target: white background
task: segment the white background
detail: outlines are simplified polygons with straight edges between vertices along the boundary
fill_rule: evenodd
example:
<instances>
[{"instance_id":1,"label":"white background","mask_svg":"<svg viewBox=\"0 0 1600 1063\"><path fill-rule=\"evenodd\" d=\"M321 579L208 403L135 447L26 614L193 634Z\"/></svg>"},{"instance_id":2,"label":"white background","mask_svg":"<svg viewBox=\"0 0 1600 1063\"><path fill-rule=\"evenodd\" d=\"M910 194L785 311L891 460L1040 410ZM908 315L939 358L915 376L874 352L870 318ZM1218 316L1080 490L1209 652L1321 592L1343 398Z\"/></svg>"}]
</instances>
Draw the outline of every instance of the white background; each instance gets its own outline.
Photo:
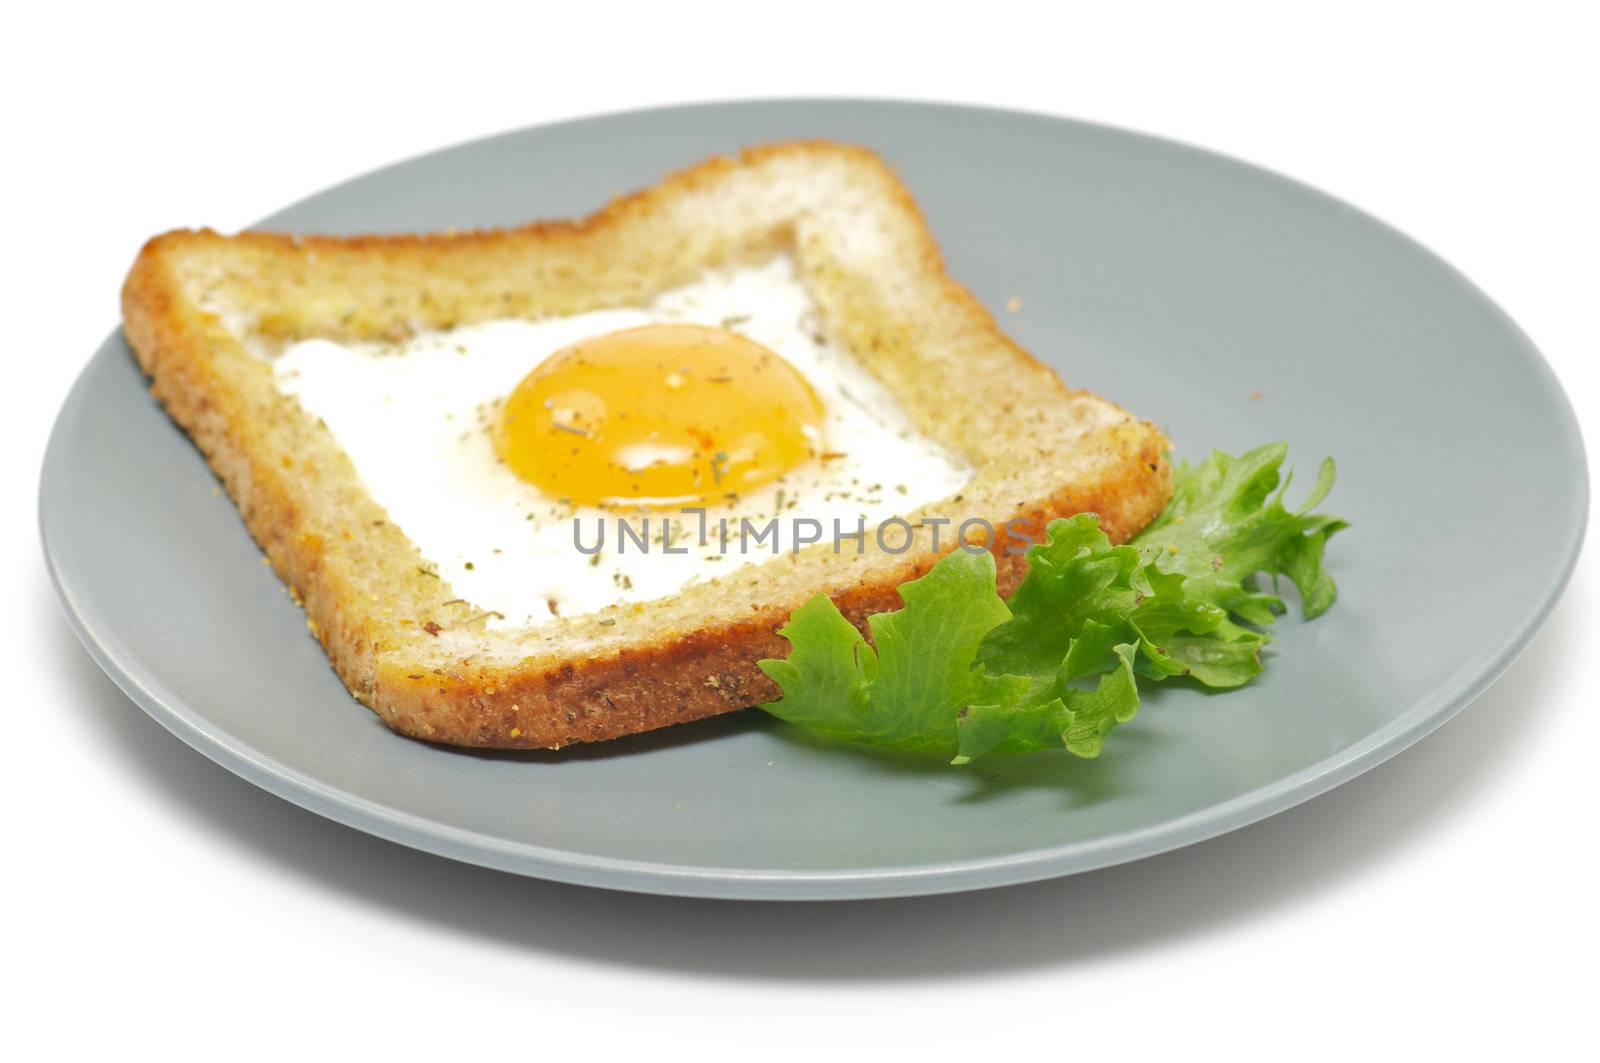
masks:
<instances>
[{"instance_id":1,"label":"white background","mask_svg":"<svg viewBox=\"0 0 1600 1063\"><path fill-rule=\"evenodd\" d=\"M1255 161L1328 190L1396 225L1457 264L1521 323L1560 373L1592 439L1600 435L1598 40L1575 5L1304 7L1097 5L1051 15L991 2L877 14L867 3L709 7L677 2L644 13L590 3L587 15L498 12L464 3L343 9L330 3L60 10L9 15L0 87L5 117L3 303L5 307L4 540L16 577L4 624L13 661L6 707L4 917L5 1039L65 1048L149 1043L175 1053L461 1055L497 1042L529 1054L908 1056L952 1049L1141 1056L1225 1047L1238 1056L1359 1056L1463 1048L1570 1057L1595 1051L1597 768L1600 696L1592 642L1600 569L1591 550L1543 634L1489 693L1421 745L1337 791L1259 825L1185 851L1063 881L955 897L814 907L657 900L526 881L411 852L323 821L237 781L146 719L99 674L65 626L41 568L33 510L45 433L74 375L116 322L116 288L140 241L163 228L204 224L232 230L324 185L412 154L483 134L596 111L707 98L807 94L935 98L1046 110L1166 135Z\"/></svg>"}]
</instances>

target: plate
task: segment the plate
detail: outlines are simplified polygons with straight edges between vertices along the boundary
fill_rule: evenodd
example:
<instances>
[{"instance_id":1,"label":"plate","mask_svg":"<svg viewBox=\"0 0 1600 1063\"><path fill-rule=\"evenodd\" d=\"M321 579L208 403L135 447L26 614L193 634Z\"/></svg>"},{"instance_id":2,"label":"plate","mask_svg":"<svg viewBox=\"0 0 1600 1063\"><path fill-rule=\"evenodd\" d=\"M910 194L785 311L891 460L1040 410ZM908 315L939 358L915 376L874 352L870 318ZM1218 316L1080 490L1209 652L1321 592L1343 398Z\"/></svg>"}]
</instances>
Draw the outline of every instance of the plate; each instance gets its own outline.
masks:
<instances>
[{"instance_id":1,"label":"plate","mask_svg":"<svg viewBox=\"0 0 1600 1063\"><path fill-rule=\"evenodd\" d=\"M995 311L1008 331L1075 385L1102 392L1163 426L1186 456L1286 439L1306 481L1324 453L1337 455L1340 479L1328 506L1354 523L1329 549L1341 602L1314 624L1284 617L1260 680L1226 696L1157 689L1096 762L1046 754L952 769L826 747L754 711L557 754L475 754L395 737L345 692L194 447L154 404L120 334L93 357L62 410L44 462L40 504L46 557L68 615L90 652L139 706L194 747L252 782L315 812L406 845L517 873L625 890L735 898L852 898L954 891L1068 874L1192 843L1290 807L1394 755L1463 707L1512 661L1548 615L1577 558L1587 511L1587 477L1576 419L1552 372L1512 322L1451 267L1389 227L1307 187L1230 159L1150 137L1046 116L940 105L836 100L741 102L617 114L517 132L430 154L342 184L267 219L262 228L345 233L489 226L581 213L705 156L761 141L818 136L866 143L889 159L918 198L955 274Z\"/></svg>"}]
</instances>

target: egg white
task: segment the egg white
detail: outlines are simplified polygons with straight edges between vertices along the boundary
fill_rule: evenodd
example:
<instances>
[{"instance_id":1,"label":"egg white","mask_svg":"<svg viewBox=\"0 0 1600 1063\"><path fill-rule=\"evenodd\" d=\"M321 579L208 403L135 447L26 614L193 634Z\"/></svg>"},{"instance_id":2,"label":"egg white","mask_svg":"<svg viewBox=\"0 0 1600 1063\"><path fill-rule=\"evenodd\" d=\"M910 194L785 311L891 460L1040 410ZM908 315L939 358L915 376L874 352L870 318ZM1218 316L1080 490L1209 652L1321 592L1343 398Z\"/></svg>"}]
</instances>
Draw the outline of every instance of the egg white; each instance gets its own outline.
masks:
<instances>
[{"instance_id":1,"label":"egg white","mask_svg":"<svg viewBox=\"0 0 1600 1063\"><path fill-rule=\"evenodd\" d=\"M856 359L821 336L814 304L787 255L761 265L708 273L692 284L663 293L646 307L608 309L560 318L496 320L418 336L402 344L346 344L317 338L290 345L272 360L275 383L330 428L373 498L463 598L492 613L493 627L529 626L626 602L660 598L744 564L772 560L769 542L742 552L737 537L741 516L758 526L779 515L780 550L789 551L795 519L816 519L829 537L836 521L850 532L864 519L867 527L959 491L973 472L959 457L915 429L886 389ZM786 358L810 383L825 406L824 447L836 457L799 467L774 484L734 500L706 503L707 542L699 542L699 516L572 507L518 479L497 459L489 433L499 403L531 369L557 350L588 337L655 322L683 322L729 328ZM630 539L619 544L618 519L641 531L646 517L655 542L646 554ZM662 552L663 518L676 518L671 546L687 553ZM605 547L591 557L576 547L576 539L591 549L605 524ZM735 539L723 550L718 528L727 518Z\"/></svg>"}]
</instances>

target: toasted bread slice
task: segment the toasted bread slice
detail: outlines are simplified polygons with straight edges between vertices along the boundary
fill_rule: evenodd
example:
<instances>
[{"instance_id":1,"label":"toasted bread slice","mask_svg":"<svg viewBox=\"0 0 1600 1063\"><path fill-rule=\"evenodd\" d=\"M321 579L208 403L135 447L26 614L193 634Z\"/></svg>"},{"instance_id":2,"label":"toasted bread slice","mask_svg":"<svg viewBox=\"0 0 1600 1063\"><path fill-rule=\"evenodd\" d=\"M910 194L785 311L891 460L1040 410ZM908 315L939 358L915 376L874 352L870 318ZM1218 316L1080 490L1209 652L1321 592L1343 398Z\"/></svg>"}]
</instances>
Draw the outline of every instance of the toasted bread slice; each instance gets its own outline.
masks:
<instances>
[{"instance_id":1,"label":"toasted bread slice","mask_svg":"<svg viewBox=\"0 0 1600 1063\"><path fill-rule=\"evenodd\" d=\"M298 339L386 340L492 318L568 315L609 306L636 305L715 268L786 252L793 255L831 336L890 388L916 426L964 456L977 472L960 494L915 512L1019 522L1035 537L1051 517L1094 511L1113 541L1126 540L1159 512L1171 493L1166 441L1159 431L1104 399L1073 389L1006 337L982 306L944 271L941 256L909 193L874 154L858 147L806 141L771 145L705 161L579 221L546 222L500 231L345 238L177 230L145 245L124 287L125 332L159 400L205 454L350 691L399 733L468 747L554 747L634 733L745 707L777 694L755 662L787 652L776 631L795 607L824 591L860 626L868 613L899 607L896 588L938 559L924 527L906 553L886 553L869 537L863 554L821 544L693 586L672 597L568 617L528 630L488 630L371 497L331 432L275 386L266 353ZM1026 562L995 545L1002 594L1020 580Z\"/></svg>"}]
</instances>

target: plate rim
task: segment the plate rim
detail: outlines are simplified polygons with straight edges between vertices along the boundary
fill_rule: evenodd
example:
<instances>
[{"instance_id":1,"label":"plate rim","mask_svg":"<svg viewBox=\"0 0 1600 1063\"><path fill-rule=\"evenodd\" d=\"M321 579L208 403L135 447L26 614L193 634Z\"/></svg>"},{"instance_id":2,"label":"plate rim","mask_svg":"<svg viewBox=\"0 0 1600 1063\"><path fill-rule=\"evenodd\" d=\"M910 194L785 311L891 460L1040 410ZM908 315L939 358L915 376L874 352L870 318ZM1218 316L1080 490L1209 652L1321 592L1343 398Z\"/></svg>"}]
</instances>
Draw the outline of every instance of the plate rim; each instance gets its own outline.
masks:
<instances>
[{"instance_id":1,"label":"plate rim","mask_svg":"<svg viewBox=\"0 0 1600 1063\"><path fill-rule=\"evenodd\" d=\"M236 775L304 809L387 840L458 861L542 879L632 892L723 899L810 900L883 898L944 893L1036 881L1114 865L1193 844L1264 819L1340 785L1400 753L1444 723L1491 686L1538 634L1570 581L1585 539L1589 505L1587 455L1575 410L1552 367L1515 321L1461 271L1398 228L1313 186L1221 152L1142 132L1042 112L967 104L860 97L786 97L677 104L611 111L530 126L454 143L372 169L303 197L252 226L269 225L283 214L365 177L470 146L558 127L633 115L759 107L905 108L963 111L1106 131L1208 156L1321 198L1373 224L1451 276L1504 326L1561 410L1561 432L1576 459L1573 474L1577 518L1568 530L1558 571L1488 663L1412 705L1400 717L1318 762L1231 799L1133 831L1037 849L902 867L876 867L835 870L737 869L609 857L500 839L385 806L288 767L263 750L229 738L129 654L119 653L116 635L97 626L59 552L59 491L67 448L93 376L121 353L121 328L113 330L80 371L53 423L41 468L38 517L45 567L70 626L93 660L134 703L182 741Z\"/></svg>"}]
</instances>

